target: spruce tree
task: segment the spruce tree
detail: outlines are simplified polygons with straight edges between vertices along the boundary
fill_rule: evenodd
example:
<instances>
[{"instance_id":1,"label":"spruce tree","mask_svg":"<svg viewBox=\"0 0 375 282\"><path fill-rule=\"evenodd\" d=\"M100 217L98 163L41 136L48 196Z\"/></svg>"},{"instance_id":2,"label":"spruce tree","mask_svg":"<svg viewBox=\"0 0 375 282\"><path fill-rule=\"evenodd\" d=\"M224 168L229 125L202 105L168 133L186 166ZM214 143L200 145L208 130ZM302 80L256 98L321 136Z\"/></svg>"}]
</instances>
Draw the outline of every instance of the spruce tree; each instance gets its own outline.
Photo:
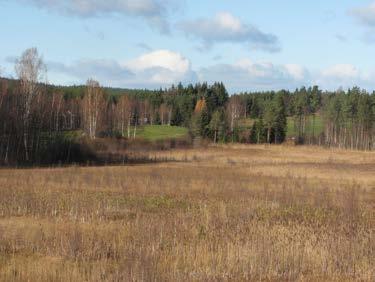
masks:
<instances>
[{"instance_id":1,"label":"spruce tree","mask_svg":"<svg viewBox=\"0 0 375 282\"><path fill-rule=\"evenodd\" d=\"M274 134L274 141L277 145L285 141L287 128L287 123L286 110L282 94L275 96L274 107L273 105L274 113L274 120L273 124Z\"/></svg>"}]
</instances>

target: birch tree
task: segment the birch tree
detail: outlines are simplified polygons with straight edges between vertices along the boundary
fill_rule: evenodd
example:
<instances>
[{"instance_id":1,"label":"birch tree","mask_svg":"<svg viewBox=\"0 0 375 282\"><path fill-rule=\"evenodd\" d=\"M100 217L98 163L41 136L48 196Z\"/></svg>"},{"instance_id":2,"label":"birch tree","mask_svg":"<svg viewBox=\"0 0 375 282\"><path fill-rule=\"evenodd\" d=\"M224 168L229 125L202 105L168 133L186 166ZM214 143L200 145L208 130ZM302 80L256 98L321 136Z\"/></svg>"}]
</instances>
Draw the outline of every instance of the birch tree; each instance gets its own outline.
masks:
<instances>
[{"instance_id":1,"label":"birch tree","mask_svg":"<svg viewBox=\"0 0 375 282\"><path fill-rule=\"evenodd\" d=\"M26 50L16 62L15 69L20 85L20 89L22 108L23 138L23 142L25 153L26 161L29 161L30 140L30 131L31 111L33 103L38 95L41 93L41 86L40 82L45 78L46 71L46 67L41 56L39 54L37 48L31 48Z\"/></svg>"},{"instance_id":2,"label":"birch tree","mask_svg":"<svg viewBox=\"0 0 375 282\"><path fill-rule=\"evenodd\" d=\"M131 102L128 96L129 95L122 95L119 99L119 100L116 106L115 115L116 119L117 129L121 134L122 137L125 137L125 129L126 129L128 139L130 136L130 127L131 119L132 115Z\"/></svg>"},{"instance_id":3,"label":"birch tree","mask_svg":"<svg viewBox=\"0 0 375 282\"><path fill-rule=\"evenodd\" d=\"M232 136L232 142L234 142L234 137L235 129L237 126L237 122L240 117L240 112L241 104L240 97L236 95L235 95L231 97L227 104L227 116L230 127L230 129Z\"/></svg>"},{"instance_id":4,"label":"birch tree","mask_svg":"<svg viewBox=\"0 0 375 282\"><path fill-rule=\"evenodd\" d=\"M100 119L102 115L102 111L105 105L105 96L103 91L98 82L92 79L89 79L86 84L86 88L85 93L83 100L83 119L84 129L86 133L90 139L95 139L97 135Z\"/></svg>"}]
</instances>

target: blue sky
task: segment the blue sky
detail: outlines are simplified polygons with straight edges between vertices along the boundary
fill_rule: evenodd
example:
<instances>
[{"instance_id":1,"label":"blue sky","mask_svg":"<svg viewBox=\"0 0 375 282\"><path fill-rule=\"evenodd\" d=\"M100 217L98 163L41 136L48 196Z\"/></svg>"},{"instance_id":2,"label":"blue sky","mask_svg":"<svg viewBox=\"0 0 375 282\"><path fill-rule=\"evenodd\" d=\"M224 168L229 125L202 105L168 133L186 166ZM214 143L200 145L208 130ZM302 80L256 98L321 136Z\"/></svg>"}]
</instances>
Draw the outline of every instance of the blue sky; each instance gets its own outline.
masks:
<instances>
[{"instance_id":1,"label":"blue sky","mask_svg":"<svg viewBox=\"0 0 375 282\"><path fill-rule=\"evenodd\" d=\"M26 48L37 47L47 65L49 82L60 84L82 84L90 77L97 79L105 86L153 88L164 87L180 81L186 83L202 81L223 81L231 92L252 90L291 89L304 85L318 84L321 88L332 90L342 87L346 88L355 85L371 90L375 89L375 67L372 60L375 48L375 1L341 0L322 1L276 0L200 0L43 0L0 0L0 22L1 26L0 57L1 74L14 77L14 61Z\"/></svg>"}]
</instances>

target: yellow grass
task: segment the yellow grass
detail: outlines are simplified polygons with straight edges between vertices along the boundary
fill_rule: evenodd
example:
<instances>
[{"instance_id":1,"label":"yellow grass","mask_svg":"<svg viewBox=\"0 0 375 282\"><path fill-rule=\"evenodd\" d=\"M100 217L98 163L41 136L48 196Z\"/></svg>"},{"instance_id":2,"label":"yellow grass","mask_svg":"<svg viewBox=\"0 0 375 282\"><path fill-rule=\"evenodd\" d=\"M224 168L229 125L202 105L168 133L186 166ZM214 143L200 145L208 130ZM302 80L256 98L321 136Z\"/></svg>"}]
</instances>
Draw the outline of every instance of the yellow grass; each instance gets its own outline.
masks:
<instances>
[{"instance_id":1,"label":"yellow grass","mask_svg":"<svg viewBox=\"0 0 375 282\"><path fill-rule=\"evenodd\" d=\"M147 165L100 167L75 167L50 169L0 170L0 281L249 281L294 281L375 281L375 153L328 150L314 147L258 146L211 146L205 149L170 151L149 153L149 157L176 161Z\"/></svg>"}]
</instances>

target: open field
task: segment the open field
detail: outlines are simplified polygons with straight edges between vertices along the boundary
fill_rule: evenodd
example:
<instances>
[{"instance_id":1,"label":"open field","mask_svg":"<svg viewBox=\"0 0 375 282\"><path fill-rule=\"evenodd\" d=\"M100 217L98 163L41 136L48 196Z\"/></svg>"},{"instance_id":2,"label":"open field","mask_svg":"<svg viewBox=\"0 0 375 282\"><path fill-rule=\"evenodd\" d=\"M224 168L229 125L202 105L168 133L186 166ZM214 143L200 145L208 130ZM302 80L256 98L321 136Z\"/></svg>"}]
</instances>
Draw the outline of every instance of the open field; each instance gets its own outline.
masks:
<instances>
[{"instance_id":1,"label":"open field","mask_svg":"<svg viewBox=\"0 0 375 282\"><path fill-rule=\"evenodd\" d=\"M191 150L180 150L149 153L149 157L171 161L145 165L100 167L75 167L48 169L0 170L0 281L246 281L250 280L265 281L375 281L375 153L328 150L316 147L258 146L233 145Z\"/></svg>"},{"instance_id":2,"label":"open field","mask_svg":"<svg viewBox=\"0 0 375 282\"><path fill-rule=\"evenodd\" d=\"M162 125L149 125L141 127L138 131L137 136L137 137L149 141L156 141L168 139L175 139L182 138L186 137L188 133L188 129L183 127L174 126Z\"/></svg>"},{"instance_id":3,"label":"open field","mask_svg":"<svg viewBox=\"0 0 375 282\"><path fill-rule=\"evenodd\" d=\"M324 121L322 116L320 115L316 115L314 121L314 117L311 115L307 117L306 128L306 136L310 137L314 136L318 136L324 132ZM295 121L294 117L288 117L287 120L287 137L294 137L298 136L298 132L295 125ZM249 118L245 118L247 119L243 119L239 120L239 126L241 130L247 130L249 131L253 125L255 121L256 120Z\"/></svg>"}]
</instances>

